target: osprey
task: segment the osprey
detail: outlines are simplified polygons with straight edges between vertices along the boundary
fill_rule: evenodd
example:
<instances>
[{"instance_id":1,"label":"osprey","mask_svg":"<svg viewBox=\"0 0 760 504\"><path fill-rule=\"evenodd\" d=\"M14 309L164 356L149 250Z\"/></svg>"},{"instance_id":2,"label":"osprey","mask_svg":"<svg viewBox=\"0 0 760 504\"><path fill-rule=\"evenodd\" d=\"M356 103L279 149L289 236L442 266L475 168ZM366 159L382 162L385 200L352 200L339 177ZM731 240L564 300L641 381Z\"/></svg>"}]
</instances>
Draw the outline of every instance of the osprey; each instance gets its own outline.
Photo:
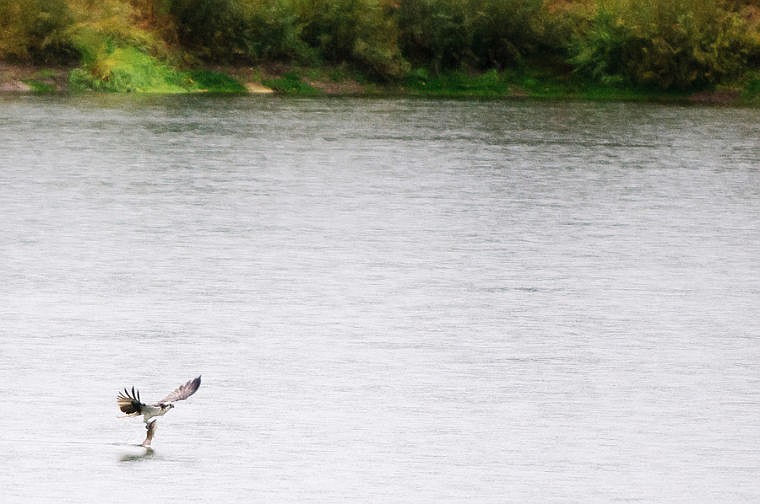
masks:
<instances>
[{"instance_id":1,"label":"osprey","mask_svg":"<svg viewBox=\"0 0 760 504\"><path fill-rule=\"evenodd\" d=\"M174 408L173 402L186 399L195 393L201 385L201 375L177 388L159 402L150 405L142 402L140 396L139 390L136 391L134 387L131 388L131 393L125 388L123 392L118 392L117 401L120 410L129 417L142 415L146 424L147 436L142 446L149 447L155 432L157 419L153 417L165 415L170 409Z\"/></svg>"}]
</instances>

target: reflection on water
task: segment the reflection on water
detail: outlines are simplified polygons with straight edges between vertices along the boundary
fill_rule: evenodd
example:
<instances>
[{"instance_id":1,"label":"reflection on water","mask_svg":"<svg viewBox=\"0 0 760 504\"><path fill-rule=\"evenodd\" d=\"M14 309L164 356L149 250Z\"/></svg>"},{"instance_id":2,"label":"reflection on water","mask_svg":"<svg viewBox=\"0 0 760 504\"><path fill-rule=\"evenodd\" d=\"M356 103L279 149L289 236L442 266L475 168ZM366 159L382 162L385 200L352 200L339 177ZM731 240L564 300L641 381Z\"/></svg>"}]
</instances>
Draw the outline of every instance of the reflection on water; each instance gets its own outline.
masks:
<instances>
[{"instance_id":1,"label":"reflection on water","mask_svg":"<svg viewBox=\"0 0 760 504\"><path fill-rule=\"evenodd\" d=\"M153 449L149 447L144 447L141 445L120 445L120 451L119 462L140 462L154 457L155 453Z\"/></svg>"},{"instance_id":2,"label":"reflection on water","mask_svg":"<svg viewBox=\"0 0 760 504\"><path fill-rule=\"evenodd\" d=\"M410 502L757 502L760 497L759 375L760 235L759 111L748 109L583 103L177 97L0 97L0 387L3 502L108 502L139 484L140 495L191 502L258 500L296 503L347 501ZM116 393L125 386L163 392L195 374L204 374L204 388L165 417L150 450L137 447L146 433L140 420L117 418Z\"/></svg>"}]
</instances>

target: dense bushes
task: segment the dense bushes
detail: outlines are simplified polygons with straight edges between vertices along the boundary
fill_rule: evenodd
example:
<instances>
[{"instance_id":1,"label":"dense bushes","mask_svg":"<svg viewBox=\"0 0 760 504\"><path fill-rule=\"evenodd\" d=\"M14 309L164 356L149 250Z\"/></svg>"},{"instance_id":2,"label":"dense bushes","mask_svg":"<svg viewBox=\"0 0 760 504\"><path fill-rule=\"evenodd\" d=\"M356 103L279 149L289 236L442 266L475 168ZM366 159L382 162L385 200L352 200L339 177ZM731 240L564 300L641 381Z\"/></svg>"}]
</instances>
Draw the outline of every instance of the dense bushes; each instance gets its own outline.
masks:
<instances>
[{"instance_id":1,"label":"dense bushes","mask_svg":"<svg viewBox=\"0 0 760 504\"><path fill-rule=\"evenodd\" d=\"M378 77L388 78L401 76L407 67L397 45L398 31L392 3L386 0L172 0L170 12L176 20L180 41L203 59L225 62L246 61L287 60L316 64L323 62L349 62Z\"/></svg>"},{"instance_id":2,"label":"dense bushes","mask_svg":"<svg viewBox=\"0 0 760 504\"><path fill-rule=\"evenodd\" d=\"M312 49L317 58L331 62L351 62L377 77L386 78L399 78L409 69L398 46L399 31L396 16L396 4L391 0L293 0L297 21L302 27L301 38Z\"/></svg>"},{"instance_id":3,"label":"dense bushes","mask_svg":"<svg viewBox=\"0 0 760 504\"><path fill-rule=\"evenodd\" d=\"M405 54L417 65L429 65L435 70L469 67L474 69L499 68L519 63L525 56L534 52L541 46L540 19L544 2L540 0L404 0L400 6L400 16L401 46Z\"/></svg>"},{"instance_id":4,"label":"dense bushes","mask_svg":"<svg viewBox=\"0 0 760 504\"><path fill-rule=\"evenodd\" d=\"M348 62L379 78L398 78L406 73L410 64L433 71L502 69L541 59L569 62L579 75L603 83L675 89L699 88L737 77L747 66L760 60L760 38L743 11L751 1L733 0L656 0L644 2L632 0L210 0L170 0L182 42L203 58L218 60L288 60L314 64Z\"/></svg>"},{"instance_id":5,"label":"dense bushes","mask_svg":"<svg viewBox=\"0 0 760 504\"><path fill-rule=\"evenodd\" d=\"M477 72L540 65L601 84L679 90L704 88L760 71L760 6L756 0L477 0L0 0L0 58L35 62L59 62L72 57L81 58L84 67L95 78L107 78L116 60L136 62L139 58L129 47L160 63L251 63L287 62L307 65L346 64L378 79L399 79L406 76Z\"/></svg>"},{"instance_id":6,"label":"dense bushes","mask_svg":"<svg viewBox=\"0 0 760 504\"><path fill-rule=\"evenodd\" d=\"M73 22L66 0L0 0L0 59L5 59L29 62L46 62L67 60L75 56L75 52L66 32Z\"/></svg>"},{"instance_id":7,"label":"dense bushes","mask_svg":"<svg viewBox=\"0 0 760 504\"><path fill-rule=\"evenodd\" d=\"M633 0L609 0L601 2L590 29L579 35L573 48L574 56L572 60L579 72L603 82L650 86L666 89L684 89L705 87L736 76L745 68L748 55L756 51L745 21L738 13L725 10L714 0L671 0L659 2L640 2Z\"/></svg>"},{"instance_id":8,"label":"dense bushes","mask_svg":"<svg viewBox=\"0 0 760 504\"><path fill-rule=\"evenodd\" d=\"M190 77L185 74L157 60L153 57L133 47L124 47L114 46L109 49L108 53L91 65L76 69L70 73L70 85L72 89L83 90L87 89L111 92L128 92L179 93L191 90L195 87Z\"/></svg>"},{"instance_id":9,"label":"dense bushes","mask_svg":"<svg viewBox=\"0 0 760 504\"><path fill-rule=\"evenodd\" d=\"M542 45L542 34L539 30L539 21L543 0L472 0L468 3L473 13L470 23L472 35L472 50L480 67L503 67L513 65L520 62L524 56L535 53Z\"/></svg>"},{"instance_id":10,"label":"dense bushes","mask_svg":"<svg viewBox=\"0 0 760 504\"><path fill-rule=\"evenodd\" d=\"M173 0L169 12L176 19L179 35L179 39L185 47L202 57L208 59L217 59L221 58L227 61L232 61L247 55L246 41L246 21L243 16L243 8L240 2L225 0Z\"/></svg>"}]
</instances>

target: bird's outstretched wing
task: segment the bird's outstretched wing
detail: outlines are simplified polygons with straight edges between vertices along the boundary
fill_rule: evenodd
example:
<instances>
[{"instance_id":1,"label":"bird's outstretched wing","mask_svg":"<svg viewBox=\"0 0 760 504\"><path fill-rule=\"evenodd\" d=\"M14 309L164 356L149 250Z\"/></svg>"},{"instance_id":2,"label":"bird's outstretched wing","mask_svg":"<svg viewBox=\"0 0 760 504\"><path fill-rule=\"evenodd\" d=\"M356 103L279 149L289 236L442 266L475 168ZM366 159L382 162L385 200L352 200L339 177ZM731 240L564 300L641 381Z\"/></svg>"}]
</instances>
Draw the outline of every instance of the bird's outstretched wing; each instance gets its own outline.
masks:
<instances>
[{"instance_id":1,"label":"bird's outstretched wing","mask_svg":"<svg viewBox=\"0 0 760 504\"><path fill-rule=\"evenodd\" d=\"M195 378L182 385L181 385L159 402L161 404L166 404L186 399L196 392L200 386L201 382L201 375Z\"/></svg>"},{"instance_id":2,"label":"bird's outstretched wing","mask_svg":"<svg viewBox=\"0 0 760 504\"><path fill-rule=\"evenodd\" d=\"M129 416L136 416L142 414L142 408L146 405L141 402L139 391L135 391L135 387L132 387L131 394L125 387L124 392L120 392L117 397L117 402L121 411Z\"/></svg>"}]
</instances>

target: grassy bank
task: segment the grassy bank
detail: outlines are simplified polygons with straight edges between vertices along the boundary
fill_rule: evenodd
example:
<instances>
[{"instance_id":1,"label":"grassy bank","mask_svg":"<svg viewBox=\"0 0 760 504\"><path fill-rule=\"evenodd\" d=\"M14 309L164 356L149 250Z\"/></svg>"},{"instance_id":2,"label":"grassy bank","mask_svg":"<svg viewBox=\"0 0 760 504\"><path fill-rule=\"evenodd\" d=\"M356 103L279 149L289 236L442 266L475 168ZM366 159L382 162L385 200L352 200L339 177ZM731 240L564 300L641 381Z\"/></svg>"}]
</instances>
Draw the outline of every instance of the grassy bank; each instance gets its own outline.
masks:
<instances>
[{"instance_id":1,"label":"grassy bank","mask_svg":"<svg viewBox=\"0 0 760 504\"><path fill-rule=\"evenodd\" d=\"M360 72L339 67L305 67L300 65L228 66L209 69L178 69L131 51L114 51L106 67L111 76L108 80L97 80L79 66L53 67L0 63L0 92L20 92L37 93L128 92L162 94L191 93L236 94L261 93L303 97L326 96L413 97L466 99L560 99L618 101L674 102L714 104L760 105L760 75L727 85L696 91L671 91L614 84L604 84L582 79L574 74L558 75L539 69L474 72L455 71L433 74L425 69L412 70L398 82L377 82Z\"/></svg>"}]
</instances>

